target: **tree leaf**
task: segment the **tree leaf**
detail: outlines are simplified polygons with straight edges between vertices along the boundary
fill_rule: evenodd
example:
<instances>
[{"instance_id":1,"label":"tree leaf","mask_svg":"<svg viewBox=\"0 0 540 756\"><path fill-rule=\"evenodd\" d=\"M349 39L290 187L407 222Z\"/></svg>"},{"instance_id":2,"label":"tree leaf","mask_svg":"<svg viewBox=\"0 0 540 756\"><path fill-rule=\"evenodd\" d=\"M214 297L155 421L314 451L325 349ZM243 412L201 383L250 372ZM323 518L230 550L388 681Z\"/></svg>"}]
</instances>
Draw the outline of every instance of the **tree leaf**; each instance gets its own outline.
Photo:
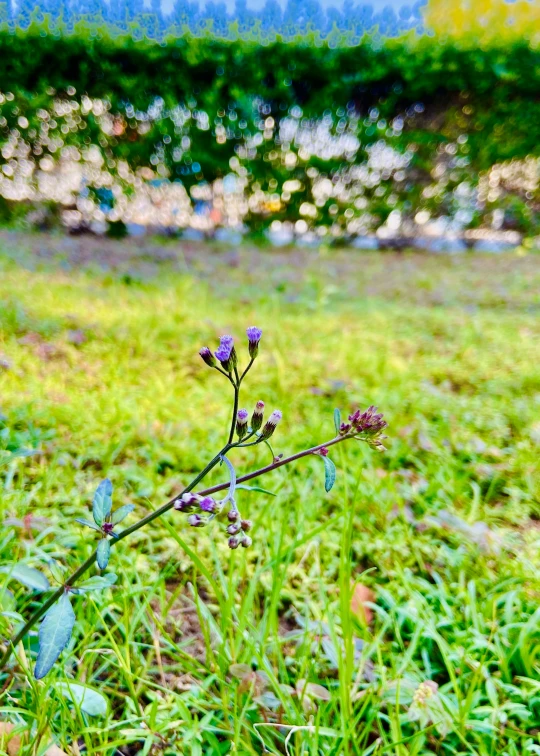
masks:
<instances>
[{"instance_id":1,"label":"tree leaf","mask_svg":"<svg viewBox=\"0 0 540 756\"><path fill-rule=\"evenodd\" d=\"M241 484L236 486L236 490L240 489L267 494L275 497L278 495L261 487L257 486L250 486Z\"/></svg>"},{"instance_id":2,"label":"tree leaf","mask_svg":"<svg viewBox=\"0 0 540 756\"><path fill-rule=\"evenodd\" d=\"M108 709L108 701L106 697L98 691L93 688L70 682L60 682L55 687L58 692L77 706L84 712L91 716L106 716Z\"/></svg>"},{"instance_id":3,"label":"tree leaf","mask_svg":"<svg viewBox=\"0 0 540 756\"><path fill-rule=\"evenodd\" d=\"M325 489L328 493L332 488L335 482L336 478L336 469L335 465L329 457L322 457L324 463L325 469Z\"/></svg>"},{"instance_id":4,"label":"tree leaf","mask_svg":"<svg viewBox=\"0 0 540 756\"><path fill-rule=\"evenodd\" d=\"M97 562L100 569L102 570L106 569L109 561L111 548L110 543L108 539L104 538L99 541L97 548Z\"/></svg>"},{"instance_id":5,"label":"tree leaf","mask_svg":"<svg viewBox=\"0 0 540 756\"><path fill-rule=\"evenodd\" d=\"M80 584L76 590L82 593L103 590L112 586L117 580L117 575L113 573L109 573L105 575L97 575L90 578Z\"/></svg>"},{"instance_id":6,"label":"tree leaf","mask_svg":"<svg viewBox=\"0 0 540 756\"><path fill-rule=\"evenodd\" d=\"M47 611L39 629L39 651L34 673L36 679L41 679L48 673L70 640L75 620L75 614L68 596L65 592L56 603Z\"/></svg>"},{"instance_id":7,"label":"tree leaf","mask_svg":"<svg viewBox=\"0 0 540 756\"><path fill-rule=\"evenodd\" d=\"M106 479L101 482L96 490L93 500L93 516L95 521L98 526L102 525L106 518L110 514L112 507L112 482L108 479Z\"/></svg>"},{"instance_id":8,"label":"tree leaf","mask_svg":"<svg viewBox=\"0 0 540 756\"><path fill-rule=\"evenodd\" d=\"M92 522L86 519L82 518L76 518L76 522L84 526L89 527L99 532L101 532L101 528L99 526Z\"/></svg>"},{"instance_id":9,"label":"tree leaf","mask_svg":"<svg viewBox=\"0 0 540 756\"><path fill-rule=\"evenodd\" d=\"M126 504L113 512L111 520L113 524L118 524L130 514L136 507L132 504Z\"/></svg>"},{"instance_id":10,"label":"tree leaf","mask_svg":"<svg viewBox=\"0 0 540 756\"><path fill-rule=\"evenodd\" d=\"M334 422L337 435L338 433L339 435L341 424L341 414L340 410L337 408L335 409L334 410Z\"/></svg>"},{"instance_id":11,"label":"tree leaf","mask_svg":"<svg viewBox=\"0 0 540 756\"><path fill-rule=\"evenodd\" d=\"M12 566L4 566L0 568L0 572L7 574L11 578L16 580L20 583L36 591L43 592L50 589L50 585L47 577L35 569L23 564L16 564Z\"/></svg>"}]
</instances>

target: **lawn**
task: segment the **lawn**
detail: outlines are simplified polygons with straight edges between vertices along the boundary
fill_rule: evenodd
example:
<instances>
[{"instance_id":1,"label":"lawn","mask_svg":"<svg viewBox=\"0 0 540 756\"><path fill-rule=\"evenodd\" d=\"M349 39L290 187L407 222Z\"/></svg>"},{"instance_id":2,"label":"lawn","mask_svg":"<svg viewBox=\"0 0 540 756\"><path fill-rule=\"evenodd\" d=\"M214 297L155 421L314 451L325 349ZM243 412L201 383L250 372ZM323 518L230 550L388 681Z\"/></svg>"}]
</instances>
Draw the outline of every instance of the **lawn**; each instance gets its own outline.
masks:
<instances>
[{"instance_id":1,"label":"lawn","mask_svg":"<svg viewBox=\"0 0 540 756\"><path fill-rule=\"evenodd\" d=\"M246 363L245 327L256 324L264 330L260 354L246 381L240 405L251 409L259 398L284 416L272 440L276 453L291 454L334 437L333 413L376 404L390 423L383 453L350 440L329 451L338 469L335 487L326 494L323 460L312 455L261 478L257 484L272 493L239 490L240 510L253 521L251 548L229 550L224 521L190 529L183 514L171 512L113 548L110 567L119 577L113 589L74 598L77 622L71 643L44 681L32 679L38 633L33 632L1 675L0 722L13 724L22 737L20 753L40 755L54 742L67 754L194 754L334 754L420 756L431 754L521 755L540 753L540 476L540 258L530 255L430 257L327 249L265 251L152 240L118 242L3 233L0 237L0 441L5 450L35 449L33 456L2 455L0 563L20 560L47 573L51 558L75 568L95 547L95 534L74 521L87 516L95 487L105 476L113 480L115 504L134 503L129 525L179 492L225 443L233 404L229 383L199 359L200 346L216 347L220 334L235 334L240 361ZM43 598L3 575L3 639ZM92 715L73 702L65 683L72 680L105 696L107 712ZM230 452L239 475L272 461L265 446ZM223 466L209 474L209 483L227 480Z\"/></svg>"}]
</instances>

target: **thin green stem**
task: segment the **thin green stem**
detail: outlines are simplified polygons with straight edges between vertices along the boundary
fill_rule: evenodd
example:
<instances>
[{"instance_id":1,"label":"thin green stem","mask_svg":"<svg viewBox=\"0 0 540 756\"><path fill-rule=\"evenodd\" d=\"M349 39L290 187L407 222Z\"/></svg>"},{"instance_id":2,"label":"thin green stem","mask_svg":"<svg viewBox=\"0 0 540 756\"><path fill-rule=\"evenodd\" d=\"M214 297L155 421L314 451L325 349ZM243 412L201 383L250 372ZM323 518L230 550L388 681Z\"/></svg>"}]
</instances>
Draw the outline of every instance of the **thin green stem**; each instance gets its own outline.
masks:
<instances>
[{"instance_id":1,"label":"thin green stem","mask_svg":"<svg viewBox=\"0 0 540 756\"><path fill-rule=\"evenodd\" d=\"M228 445L232 444L234 436L236 424L238 408L239 400L239 384L235 384L233 381L234 391L234 399L232 416L230 429L228 441Z\"/></svg>"},{"instance_id":2,"label":"thin green stem","mask_svg":"<svg viewBox=\"0 0 540 756\"><path fill-rule=\"evenodd\" d=\"M16 646L35 625L38 621L63 593L67 589L72 588L94 563L96 559L96 551L94 551L66 581L65 585L57 589L33 614L20 630L10 641L4 653L0 659L0 668L4 667ZM221 450L182 492L160 507L120 533L115 540L117 542L140 529L173 508L180 495L191 491L218 463L223 455L240 444L227 443ZM271 464L247 474L237 479L237 485L261 476L292 462L315 453L324 447L328 448L347 439L347 436L337 436L331 440L295 454L280 460L276 460ZM231 483L227 482L200 491L199 494L204 496L213 494L228 488Z\"/></svg>"}]
</instances>

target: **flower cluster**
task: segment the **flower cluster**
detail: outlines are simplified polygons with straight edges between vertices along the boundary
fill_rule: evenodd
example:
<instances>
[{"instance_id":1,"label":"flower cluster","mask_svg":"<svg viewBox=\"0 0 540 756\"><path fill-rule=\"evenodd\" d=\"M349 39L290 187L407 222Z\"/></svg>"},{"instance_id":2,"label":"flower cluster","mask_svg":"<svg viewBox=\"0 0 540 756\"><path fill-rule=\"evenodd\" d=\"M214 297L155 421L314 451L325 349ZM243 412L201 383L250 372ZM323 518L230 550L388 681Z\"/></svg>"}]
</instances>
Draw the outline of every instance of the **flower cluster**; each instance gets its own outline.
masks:
<instances>
[{"instance_id":1,"label":"flower cluster","mask_svg":"<svg viewBox=\"0 0 540 756\"><path fill-rule=\"evenodd\" d=\"M359 436L375 448L382 451L385 448L381 442L387 437L381 434L388 425L382 414L378 412L376 407L371 406L363 412L357 409L353 414L349 415L349 423L341 423L339 434L342 436Z\"/></svg>"},{"instance_id":2,"label":"flower cluster","mask_svg":"<svg viewBox=\"0 0 540 756\"><path fill-rule=\"evenodd\" d=\"M227 528L227 532L229 535L228 544L229 548L234 549L238 548L240 545L245 548L249 547L252 543L252 539L246 534L252 528L252 522L241 518L240 514L236 508L231 508L227 515L227 517L230 523Z\"/></svg>"},{"instance_id":3,"label":"flower cluster","mask_svg":"<svg viewBox=\"0 0 540 756\"><path fill-rule=\"evenodd\" d=\"M174 509L184 513L190 513L188 519L188 524L193 527L202 527L206 525L210 519L221 511L222 503L217 501L209 496L202 496L198 494L189 492L184 494L174 502Z\"/></svg>"},{"instance_id":4,"label":"flower cluster","mask_svg":"<svg viewBox=\"0 0 540 756\"><path fill-rule=\"evenodd\" d=\"M236 369L238 363L234 343L234 338L230 335L223 335L220 339L220 343L214 354L207 346L200 349L199 353L204 362L210 367L219 369L218 362L226 373L230 373ZM246 329L248 340L248 350L252 362L257 356L262 335L262 330L254 325Z\"/></svg>"},{"instance_id":5,"label":"flower cluster","mask_svg":"<svg viewBox=\"0 0 540 756\"><path fill-rule=\"evenodd\" d=\"M186 493L174 502L175 510L189 514L188 523L194 527L202 527L221 512L229 504L227 533L229 547L234 550L240 546L247 547L251 545L251 539L247 534L251 527L251 522L242 518L239 512L234 498L235 476L231 463L225 455L223 459L232 470L230 491L223 500L217 501L210 497L203 497L198 494ZM201 349L199 353L204 362L209 366L226 375L235 388L235 407L236 409L242 381L258 354L262 331L258 326L250 326L246 331L250 361L243 373L239 372L238 359L234 344L234 338L230 335L221 336L218 348L213 352L206 346ZM264 420L265 402L258 400L249 419L249 410L243 408L235 410L229 440L226 451L232 448L268 442L282 418L282 413L278 410L272 411L265 424ZM238 441L233 442L235 432Z\"/></svg>"}]
</instances>

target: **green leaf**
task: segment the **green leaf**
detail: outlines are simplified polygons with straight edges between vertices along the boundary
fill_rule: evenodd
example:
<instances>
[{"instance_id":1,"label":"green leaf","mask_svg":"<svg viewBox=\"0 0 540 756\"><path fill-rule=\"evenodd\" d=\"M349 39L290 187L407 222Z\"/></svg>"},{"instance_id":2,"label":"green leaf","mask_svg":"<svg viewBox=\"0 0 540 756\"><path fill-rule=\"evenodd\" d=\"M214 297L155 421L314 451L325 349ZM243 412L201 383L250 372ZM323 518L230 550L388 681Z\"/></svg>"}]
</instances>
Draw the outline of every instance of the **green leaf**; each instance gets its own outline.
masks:
<instances>
[{"instance_id":1,"label":"green leaf","mask_svg":"<svg viewBox=\"0 0 540 756\"><path fill-rule=\"evenodd\" d=\"M76 518L76 522L84 526L89 527L99 532L101 532L101 528L99 526L92 522L86 519L82 518Z\"/></svg>"},{"instance_id":2,"label":"green leaf","mask_svg":"<svg viewBox=\"0 0 540 756\"><path fill-rule=\"evenodd\" d=\"M102 570L106 569L109 561L111 548L110 543L108 539L104 538L99 541L97 548L97 562L100 569Z\"/></svg>"},{"instance_id":3,"label":"green leaf","mask_svg":"<svg viewBox=\"0 0 540 756\"><path fill-rule=\"evenodd\" d=\"M257 486L250 486L241 484L236 486L236 490L240 489L267 494L275 497L278 495L261 487Z\"/></svg>"},{"instance_id":4,"label":"green leaf","mask_svg":"<svg viewBox=\"0 0 540 756\"><path fill-rule=\"evenodd\" d=\"M335 410L334 408L334 422L337 435L338 433L339 435L341 424L341 415L340 411L337 407Z\"/></svg>"},{"instance_id":5,"label":"green leaf","mask_svg":"<svg viewBox=\"0 0 540 756\"><path fill-rule=\"evenodd\" d=\"M132 504L126 504L117 510L113 512L112 516L112 520L111 520L113 524L117 524L123 521L136 507Z\"/></svg>"},{"instance_id":6,"label":"green leaf","mask_svg":"<svg viewBox=\"0 0 540 756\"><path fill-rule=\"evenodd\" d=\"M66 569L62 564L54 560L49 560L48 565L49 569L54 579L59 583L63 583Z\"/></svg>"},{"instance_id":7,"label":"green leaf","mask_svg":"<svg viewBox=\"0 0 540 756\"><path fill-rule=\"evenodd\" d=\"M93 500L93 516L95 521L98 526L101 526L111 511L112 507L112 482L108 479L106 479L101 482L96 490Z\"/></svg>"},{"instance_id":8,"label":"green leaf","mask_svg":"<svg viewBox=\"0 0 540 756\"><path fill-rule=\"evenodd\" d=\"M41 573L35 569L23 564L16 564L12 566L4 566L0 568L0 572L7 574L11 578L16 580L20 583L36 591L43 592L50 589L50 585L48 579Z\"/></svg>"},{"instance_id":9,"label":"green leaf","mask_svg":"<svg viewBox=\"0 0 540 756\"><path fill-rule=\"evenodd\" d=\"M41 679L48 673L70 640L75 620L75 615L68 596L65 592L60 598L47 612L39 628L39 650L34 673L36 679Z\"/></svg>"},{"instance_id":10,"label":"green leaf","mask_svg":"<svg viewBox=\"0 0 540 756\"><path fill-rule=\"evenodd\" d=\"M97 575L92 577L81 583L76 590L81 593L103 590L112 586L117 580L117 575L113 573L109 573L103 576Z\"/></svg>"},{"instance_id":11,"label":"green leaf","mask_svg":"<svg viewBox=\"0 0 540 756\"><path fill-rule=\"evenodd\" d=\"M325 469L325 489L328 493L332 488L335 482L336 478L336 469L335 465L329 457L322 457L324 463Z\"/></svg>"},{"instance_id":12,"label":"green leaf","mask_svg":"<svg viewBox=\"0 0 540 756\"><path fill-rule=\"evenodd\" d=\"M90 716L106 716L108 709L108 701L106 697L95 689L69 681L57 683L55 687L57 692L72 702L84 712Z\"/></svg>"}]
</instances>

